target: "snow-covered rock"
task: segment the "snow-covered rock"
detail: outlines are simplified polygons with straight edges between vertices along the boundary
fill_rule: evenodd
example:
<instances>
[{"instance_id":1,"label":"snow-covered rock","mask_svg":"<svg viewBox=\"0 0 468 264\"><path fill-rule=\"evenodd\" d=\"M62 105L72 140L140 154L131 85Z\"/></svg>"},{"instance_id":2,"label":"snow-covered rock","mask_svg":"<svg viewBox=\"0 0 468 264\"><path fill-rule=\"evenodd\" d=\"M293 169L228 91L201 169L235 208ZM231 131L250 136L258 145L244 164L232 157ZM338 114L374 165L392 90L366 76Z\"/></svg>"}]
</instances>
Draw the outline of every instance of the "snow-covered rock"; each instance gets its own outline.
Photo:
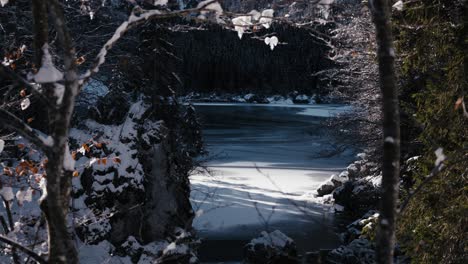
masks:
<instances>
[{"instance_id":1,"label":"snow-covered rock","mask_svg":"<svg viewBox=\"0 0 468 264\"><path fill-rule=\"evenodd\" d=\"M275 95L267 98L268 102L272 104L282 104L289 105L294 104L293 100L290 98L279 95Z\"/></svg>"},{"instance_id":2,"label":"snow-covered rock","mask_svg":"<svg viewBox=\"0 0 468 264\"><path fill-rule=\"evenodd\" d=\"M348 176L347 171L344 171L338 175L334 174L326 181L319 186L317 190L317 191L318 196L323 196L329 194L331 194L336 188L340 186L344 183L349 180Z\"/></svg>"},{"instance_id":3,"label":"snow-covered rock","mask_svg":"<svg viewBox=\"0 0 468 264\"><path fill-rule=\"evenodd\" d=\"M243 97L246 102L251 103L257 103L266 104L270 102L264 97L263 96L250 93Z\"/></svg>"},{"instance_id":4,"label":"snow-covered rock","mask_svg":"<svg viewBox=\"0 0 468 264\"><path fill-rule=\"evenodd\" d=\"M153 241L147 244L140 243L135 237L131 236L123 243L114 250L114 254L122 256L130 256L132 263L145 264L152 263L156 264L169 263L198 263L198 258L189 243L193 243L193 235L188 233L186 236L182 237L176 235L174 240L165 240Z\"/></svg>"},{"instance_id":5,"label":"snow-covered rock","mask_svg":"<svg viewBox=\"0 0 468 264\"><path fill-rule=\"evenodd\" d=\"M250 99L254 98L255 95L251 93L244 95L244 99L247 101L252 100Z\"/></svg>"},{"instance_id":6,"label":"snow-covered rock","mask_svg":"<svg viewBox=\"0 0 468 264\"><path fill-rule=\"evenodd\" d=\"M377 221L379 215L376 210L371 210L366 213L360 218L347 225L346 230L342 235L342 239L346 242L350 242L355 239L360 238L364 238L368 239L373 238L368 236L369 234L369 228L371 228ZM367 225L367 229L368 230L364 231L363 230ZM366 233L366 235L362 237L363 233Z\"/></svg>"},{"instance_id":7,"label":"snow-covered rock","mask_svg":"<svg viewBox=\"0 0 468 264\"><path fill-rule=\"evenodd\" d=\"M239 103L243 103L247 102L245 98L239 95L231 97L231 100L234 102Z\"/></svg>"},{"instance_id":8,"label":"snow-covered rock","mask_svg":"<svg viewBox=\"0 0 468 264\"><path fill-rule=\"evenodd\" d=\"M371 183L374 187L379 188L381 187L382 181L382 175L381 173L377 175L372 175L365 177L364 176L364 181L365 180Z\"/></svg>"},{"instance_id":9,"label":"snow-covered rock","mask_svg":"<svg viewBox=\"0 0 468 264\"><path fill-rule=\"evenodd\" d=\"M341 246L338 248L331 251L328 255L327 259L327 263L334 263L338 264L338 263L361 264L371 264L375 263L375 253L374 246L369 240L365 239L356 239L349 244L345 246Z\"/></svg>"},{"instance_id":10,"label":"snow-covered rock","mask_svg":"<svg viewBox=\"0 0 468 264\"><path fill-rule=\"evenodd\" d=\"M268 233L265 231L262 232L260 237L251 240L244 248L244 259L246 263L293 263L297 257L297 251L295 243L293 240L278 230Z\"/></svg>"},{"instance_id":11,"label":"snow-covered rock","mask_svg":"<svg viewBox=\"0 0 468 264\"><path fill-rule=\"evenodd\" d=\"M359 176L360 168L358 167L359 163L355 163L357 162L350 164L347 168L346 167L347 171L349 178L355 179L356 178Z\"/></svg>"},{"instance_id":12,"label":"snow-covered rock","mask_svg":"<svg viewBox=\"0 0 468 264\"><path fill-rule=\"evenodd\" d=\"M363 160L367 158L367 154L365 153L358 153L356 156L361 159Z\"/></svg>"},{"instance_id":13,"label":"snow-covered rock","mask_svg":"<svg viewBox=\"0 0 468 264\"><path fill-rule=\"evenodd\" d=\"M299 94L301 95L297 95L294 99L293 102L296 104L309 104L310 100L309 102L309 96L308 96L304 94Z\"/></svg>"},{"instance_id":14,"label":"snow-covered rock","mask_svg":"<svg viewBox=\"0 0 468 264\"><path fill-rule=\"evenodd\" d=\"M332 212L343 212L344 210L344 206L343 206L339 204L335 203L331 209Z\"/></svg>"},{"instance_id":15,"label":"snow-covered rock","mask_svg":"<svg viewBox=\"0 0 468 264\"><path fill-rule=\"evenodd\" d=\"M306 264L310 264L327 263L324 261L326 261L328 254L332 251L328 249L321 249L321 250L310 252L306 252L304 255L303 261L302 263Z\"/></svg>"},{"instance_id":16,"label":"snow-covered rock","mask_svg":"<svg viewBox=\"0 0 468 264\"><path fill-rule=\"evenodd\" d=\"M345 244L331 251L326 257L326 260L321 263L330 263L334 264L343 263L353 263L357 264L364 263L370 264L375 263L375 246L374 242L379 214L376 210L370 210L360 218L354 221L346 227L346 231L340 235ZM395 250L395 264L406 264L410 263L409 259L402 255L402 253L397 244Z\"/></svg>"},{"instance_id":17,"label":"snow-covered rock","mask_svg":"<svg viewBox=\"0 0 468 264\"><path fill-rule=\"evenodd\" d=\"M142 99L131 104L122 121L111 124L104 124L89 119L82 122L79 128L72 128L70 134L71 140L79 149L76 153L76 165L79 175L73 179L73 189L76 201L74 214L79 237L84 241L94 244L107 240L116 245L126 240L130 235L145 243L166 238L167 231L180 226L191 226L192 212L188 195L188 171L191 167L190 151L193 138L184 137L184 128L193 132L188 123L186 114L174 115L178 110L173 105L153 106ZM172 130L177 135L169 137L169 125L163 119L170 118L173 125ZM156 118L147 118L149 113L158 114Z\"/></svg>"},{"instance_id":18,"label":"snow-covered rock","mask_svg":"<svg viewBox=\"0 0 468 264\"><path fill-rule=\"evenodd\" d=\"M349 180L350 179L349 174L349 172L348 171L342 171L338 176L337 178L336 174L333 178L334 181L338 182L343 183Z\"/></svg>"},{"instance_id":19,"label":"snow-covered rock","mask_svg":"<svg viewBox=\"0 0 468 264\"><path fill-rule=\"evenodd\" d=\"M323 183L317 188L317 192L318 196L323 196L329 194L333 192L337 186L335 186L335 185L331 180L327 180L327 181Z\"/></svg>"},{"instance_id":20,"label":"snow-covered rock","mask_svg":"<svg viewBox=\"0 0 468 264\"><path fill-rule=\"evenodd\" d=\"M371 183L363 179L359 180L353 181L346 181L343 185L339 187L333 192L333 196L335 200L335 202L345 207L345 210L363 213L371 208L375 208L377 205L380 198L380 190Z\"/></svg>"}]
</instances>

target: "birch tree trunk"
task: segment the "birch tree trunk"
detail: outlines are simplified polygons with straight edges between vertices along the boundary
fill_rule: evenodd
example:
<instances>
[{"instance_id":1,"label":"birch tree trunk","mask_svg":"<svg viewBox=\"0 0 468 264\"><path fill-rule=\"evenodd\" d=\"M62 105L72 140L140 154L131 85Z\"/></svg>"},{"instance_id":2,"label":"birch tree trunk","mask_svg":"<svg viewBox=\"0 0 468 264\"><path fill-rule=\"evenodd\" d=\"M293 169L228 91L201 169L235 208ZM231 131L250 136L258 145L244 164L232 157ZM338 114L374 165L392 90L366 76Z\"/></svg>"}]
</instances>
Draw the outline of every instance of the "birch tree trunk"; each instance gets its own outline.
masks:
<instances>
[{"instance_id":1,"label":"birch tree trunk","mask_svg":"<svg viewBox=\"0 0 468 264\"><path fill-rule=\"evenodd\" d=\"M383 135L384 139L383 156L383 164L382 168L383 172L382 187L383 191L381 201L381 205L377 236L376 240L377 244L377 262L385 264L393 263L393 259L395 240L395 232L399 183L400 138L400 127L398 95L394 64L395 50L394 52L392 30L390 17L391 15L390 2L387 0L371 0L369 3L376 29L376 37L378 48L377 54L379 67L379 81L383 97Z\"/></svg>"}]
</instances>

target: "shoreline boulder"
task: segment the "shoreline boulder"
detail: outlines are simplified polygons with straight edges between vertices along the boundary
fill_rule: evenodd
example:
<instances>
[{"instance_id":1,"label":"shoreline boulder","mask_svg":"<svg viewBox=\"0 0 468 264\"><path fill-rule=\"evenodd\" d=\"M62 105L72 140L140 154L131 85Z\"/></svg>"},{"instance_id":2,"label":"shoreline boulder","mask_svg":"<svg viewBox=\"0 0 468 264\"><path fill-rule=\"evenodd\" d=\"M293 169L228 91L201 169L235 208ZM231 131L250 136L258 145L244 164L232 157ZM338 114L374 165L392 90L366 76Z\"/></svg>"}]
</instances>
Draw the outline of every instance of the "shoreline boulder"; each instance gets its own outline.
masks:
<instances>
[{"instance_id":1,"label":"shoreline boulder","mask_svg":"<svg viewBox=\"0 0 468 264\"><path fill-rule=\"evenodd\" d=\"M281 264L298 263L297 249L294 241L279 230L268 233L265 231L262 232L260 237L252 239L244 248L244 263L259 264L264 263Z\"/></svg>"}]
</instances>

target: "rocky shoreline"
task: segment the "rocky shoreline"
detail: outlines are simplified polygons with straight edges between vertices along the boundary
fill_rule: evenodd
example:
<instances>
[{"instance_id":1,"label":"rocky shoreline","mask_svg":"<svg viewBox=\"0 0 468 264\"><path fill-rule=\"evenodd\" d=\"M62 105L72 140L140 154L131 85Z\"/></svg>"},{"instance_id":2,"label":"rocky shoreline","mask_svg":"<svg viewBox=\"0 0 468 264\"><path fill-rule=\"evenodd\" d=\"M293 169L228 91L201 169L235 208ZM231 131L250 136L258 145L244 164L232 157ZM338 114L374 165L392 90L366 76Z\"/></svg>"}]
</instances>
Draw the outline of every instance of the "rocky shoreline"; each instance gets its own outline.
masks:
<instances>
[{"instance_id":1,"label":"rocky shoreline","mask_svg":"<svg viewBox=\"0 0 468 264\"><path fill-rule=\"evenodd\" d=\"M366 263L370 264L377 263L375 260L375 244L374 240L376 232L377 222L379 214L377 210L380 197L382 174L380 169L376 163L368 159L366 153L361 153L357 155L358 160L352 163L343 171L339 174L331 175L330 179L321 184L316 191L316 197L322 197L324 203L332 204L332 210L338 215L344 216L347 223L344 227L344 231L340 234L343 245L337 248L330 250L325 249L315 252L310 252L306 254L305 262L310 264L323 263L337 264L342 263L357 264ZM397 245L396 250L394 263L410 263L408 258L401 252Z\"/></svg>"},{"instance_id":2,"label":"rocky shoreline","mask_svg":"<svg viewBox=\"0 0 468 264\"><path fill-rule=\"evenodd\" d=\"M280 94L269 95L249 93L245 94L232 94L228 93L224 94L210 93L192 93L178 97L179 102L184 103L242 103L265 104L278 104L291 105L295 104L302 105L307 105L327 103L343 103L343 101L331 96L322 96L314 94L310 95L299 93L296 91L285 95L278 95Z\"/></svg>"},{"instance_id":3,"label":"rocky shoreline","mask_svg":"<svg viewBox=\"0 0 468 264\"><path fill-rule=\"evenodd\" d=\"M329 179L321 184L312 194L319 201L330 206L330 210L346 219L341 234L342 245L334 249L322 249L318 251L308 252L301 256L296 253L294 241L277 230L269 234L265 233L260 237L252 240L245 248L244 256L248 263L305 263L309 264L328 263L334 264L345 263L355 264L366 263L375 263L374 241L376 222L378 217L377 208L380 194L381 172L377 164L368 159L366 154L360 153L355 161L340 173L331 175ZM250 261L261 259L263 261ZM264 237L270 237L269 241ZM261 242L265 240L269 243ZM399 261L398 263L406 263Z\"/></svg>"}]
</instances>

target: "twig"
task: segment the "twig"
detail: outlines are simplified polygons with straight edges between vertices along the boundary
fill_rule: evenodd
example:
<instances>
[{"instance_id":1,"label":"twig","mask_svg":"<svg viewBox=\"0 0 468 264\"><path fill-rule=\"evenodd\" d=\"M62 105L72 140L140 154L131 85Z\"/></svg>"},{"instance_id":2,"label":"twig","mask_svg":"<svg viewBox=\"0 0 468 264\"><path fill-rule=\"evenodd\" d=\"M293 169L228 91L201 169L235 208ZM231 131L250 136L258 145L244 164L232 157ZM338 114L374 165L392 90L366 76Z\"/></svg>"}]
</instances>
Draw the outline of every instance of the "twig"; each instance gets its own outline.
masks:
<instances>
[{"instance_id":1,"label":"twig","mask_svg":"<svg viewBox=\"0 0 468 264\"><path fill-rule=\"evenodd\" d=\"M113 46L126 32L135 27L149 20L154 19L170 18L204 10L212 11L206 8L217 1L214 0L209 2L208 2L201 6L196 8L180 10L181 11L163 12L159 10L143 10L137 6L132 12L128 19L121 24L115 31L113 35L104 45L101 49L94 62L92 67L82 76L80 82L80 86L82 86L89 81L93 74L97 73L100 67L105 61L107 53ZM136 11L140 12L136 15Z\"/></svg>"},{"instance_id":2,"label":"twig","mask_svg":"<svg viewBox=\"0 0 468 264\"><path fill-rule=\"evenodd\" d=\"M289 202L298 210L303 214L306 215L310 215L308 211L303 208L297 203L294 200L287 197L288 194L283 191L276 183L277 182L273 181L269 175L265 173L255 164L255 167L257 171L268 179L281 194L285 195L285 199ZM319 221L317 220L312 217L311 216L311 220L317 222Z\"/></svg>"},{"instance_id":3,"label":"twig","mask_svg":"<svg viewBox=\"0 0 468 264\"><path fill-rule=\"evenodd\" d=\"M450 168L450 166L445 166L444 162L441 162L431 170L430 174L426 176L424 180L420 183L416 189L412 192L410 194L406 199L401 205L398 211L400 215L401 215L408 205L411 199L418 193L423 189L423 187L436 177L444 168ZM466 160L464 159L460 159L462 160L455 161L451 163L451 166L457 163Z\"/></svg>"},{"instance_id":4,"label":"twig","mask_svg":"<svg viewBox=\"0 0 468 264\"><path fill-rule=\"evenodd\" d=\"M266 219L263 214L258 207L258 202L254 201L252 201L253 204L256 211L259 216L261 221L262 221L264 226L265 226L265 229L269 234L270 230L269 223L271 219L275 212L275 206L272 206L272 211L271 209L270 213ZM247 194L250 200L253 200L253 198L250 193L251 192L247 192Z\"/></svg>"},{"instance_id":5,"label":"twig","mask_svg":"<svg viewBox=\"0 0 468 264\"><path fill-rule=\"evenodd\" d=\"M14 241L9 238L2 235L0 235L0 241L12 246L12 247L20 250L26 254L30 256L39 263L42 264L48 264L48 262L43 258L33 251Z\"/></svg>"},{"instance_id":6,"label":"twig","mask_svg":"<svg viewBox=\"0 0 468 264\"><path fill-rule=\"evenodd\" d=\"M14 72L13 70L6 66L0 63L0 75L10 78L14 81L20 86L28 88L33 93L39 96L39 98L49 105L51 106L54 105L46 96L39 91L38 87L32 84Z\"/></svg>"},{"instance_id":7,"label":"twig","mask_svg":"<svg viewBox=\"0 0 468 264\"><path fill-rule=\"evenodd\" d=\"M8 234L9 233L9 229L5 219L2 214L1 216L0 214L0 223L1 223L3 228L5 232L5 234Z\"/></svg>"},{"instance_id":8,"label":"twig","mask_svg":"<svg viewBox=\"0 0 468 264\"><path fill-rule=\"evenodd\" d=\"M14 130L24 137L43 150L47 153L49 149L49 146L45 144L45 139L41 138L37 133L37 132L24 122L13 114L8 111L4 109L0 108L0 122L3 127L10 128Z\"/></svg>"},{"instance_id":9,"label":"twig","mask_svg":"<svg viewBox=\"0 0 468 264\"><path fill-rule=\"evenodd\" d=\"M34 240L30 250L33 251L34 251L35 246L38 244L37 242L39 238L39 234L41 222L45 221L44 220L44 216L42 213L41 216L36 224L36 230ZM31 255L28 255L28 257L26 261L24 262L27 264L29 261L31 257Z\"/></svg>"},{"instance_id":10,"label":"twig","mask_svg":"<svg viewBox=\"0 0 468 264\"><path fill-rule=\"evenodd\" d=\"M8 201L4 198L2 197L4 204L5 209L7 213L8 220L10 228L10 232L14 230L14 225L11 211L10 202L11 201ZM12 250L13 261L15 264L19 264L19 258L15 249L14 247Z\"/></svg>"}]
</instances>

